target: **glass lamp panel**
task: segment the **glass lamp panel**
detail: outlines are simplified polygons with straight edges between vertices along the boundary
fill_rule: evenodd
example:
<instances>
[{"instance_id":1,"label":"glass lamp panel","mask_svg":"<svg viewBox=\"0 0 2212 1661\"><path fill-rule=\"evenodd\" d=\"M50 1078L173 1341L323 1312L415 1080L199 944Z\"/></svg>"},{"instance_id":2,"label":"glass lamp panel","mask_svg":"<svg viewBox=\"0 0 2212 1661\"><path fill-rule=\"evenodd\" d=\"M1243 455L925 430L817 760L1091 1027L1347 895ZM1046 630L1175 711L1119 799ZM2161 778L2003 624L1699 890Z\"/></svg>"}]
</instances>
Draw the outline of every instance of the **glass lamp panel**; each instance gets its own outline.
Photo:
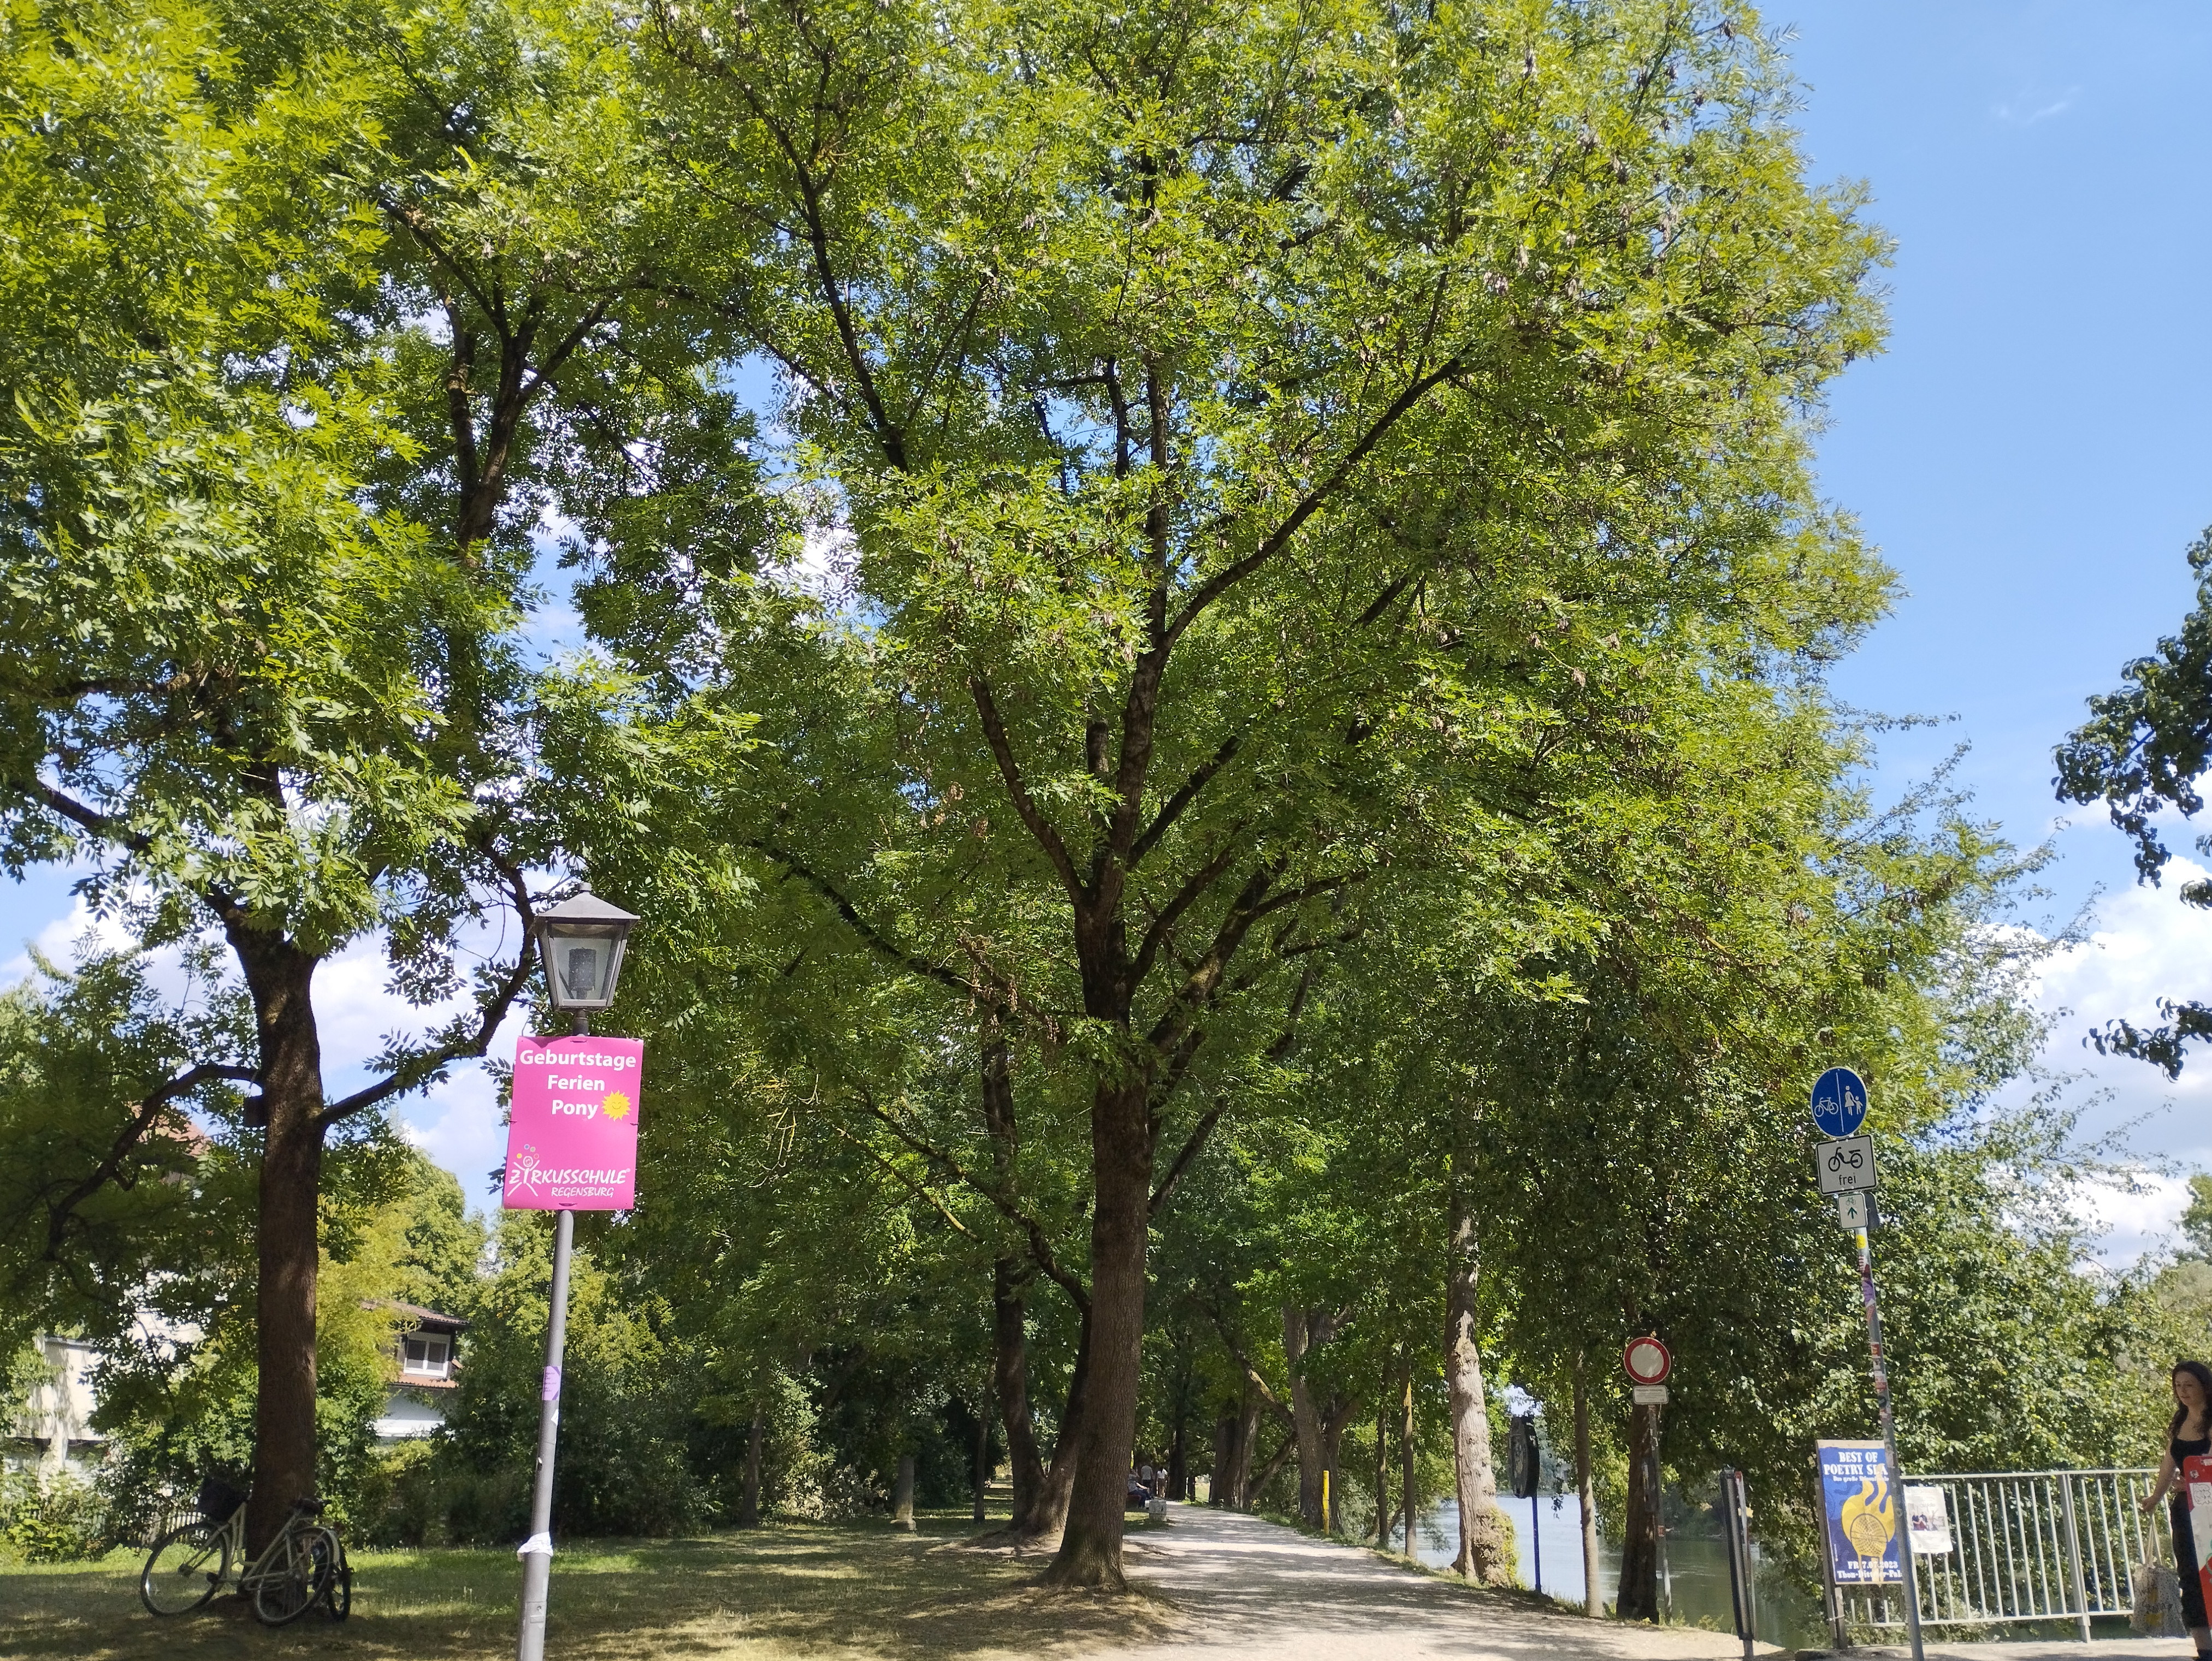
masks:
<instances>
[{"instance_id":1,"label":"glass lamp panel","mask_svg":"<svg viewBox=\"0 0 2212 1661\"><path fill-rule=\"evenodd\" d=\"M605 966L610 955L605 942L592 939L565 939L556 942L556 955L562 990L565 997L578 1002L597 1002L602 996Z\"/></svg>"}]
</instances>

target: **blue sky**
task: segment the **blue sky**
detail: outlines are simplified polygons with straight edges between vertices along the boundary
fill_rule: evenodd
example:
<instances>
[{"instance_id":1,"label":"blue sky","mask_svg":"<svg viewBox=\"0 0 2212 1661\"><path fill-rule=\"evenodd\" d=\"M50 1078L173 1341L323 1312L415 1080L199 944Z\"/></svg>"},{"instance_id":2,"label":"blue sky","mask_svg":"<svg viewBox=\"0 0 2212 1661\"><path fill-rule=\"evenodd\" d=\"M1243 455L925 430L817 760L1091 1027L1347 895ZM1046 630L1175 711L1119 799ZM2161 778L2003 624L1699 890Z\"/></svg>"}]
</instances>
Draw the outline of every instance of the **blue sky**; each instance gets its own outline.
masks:
<instances>
[{"instance_id":1,"label":"blue sky","mask_svg":"<svg viewBox=\"0 0 2212 1661\"><path fill-rule=\"evenodd\" d=\"M2212 518L2212 309L2204 303L2212 254L2212 9L2199 3L1918 3L1836 0L1771 9L1808 88L1801 121L1814 178L1868 180L1873 216L1897 238L1888 353L1852 369L1838 388L1819 452L1824 493L1852 512L1900 574L1905 593L1895 615L1836 676L1839 691L1858 706L1944 720L1886 741L1879 785L1898 793L1961 742L1972 746L1960 773L1983 812L2025 844L2053 833L2051 749L2124 663L2177 625L2192 596L2181 550ZM2125 843L2093 815L2060 832L2041 915L2062 923L2101 885L2094 941L2052 967L2043 995L2060 1017L2049 1061L2094 1073L2078 1090L2092 1131L2148 1117L2130 1133L2138 1149L2212 1168L2212 1054L2198 1058L2177 1088L2140 1064L2098 1063L2079 1046L2082 1032L2117 1014L2146 1016L2160 992L2212 995L2212 917L2134 887ZM498 1158L499 1131L489 1083L472 1070L403 1112L431 1152L458 1169L473 1192ZM398 1015L379 999L374 955L361 952L325 971L318 987L334 1075L351 1070ZM66 943L66 880L45 876L0 895L0 954L33 936ZM2109 1206L2114 1249L2124 1257L2170 1219L2179 1203L2171 1182Z\"/></svg>"},{"instance_id":2,"label":"blue sky","mask_svg":"<svg viewBox=\"0 0 2212 1661\"><path fill-rule=\"evenodd\" d=\"M1853 513L1899 574L1905 593L1894 615L1835 677L1845 699L1884 712L1952 718L1884 743L1882 783L1898 790L1962 742L1972 746L1960 773L1982 812L2025 844L2052 834L2051 749L2125 663L2176 627L2193 598L2183 549L2212 518L2212 314L2204 303L2212 264L2212 8L2186 3L1926 3L1835 0L1771 9L1769 22L1795 27L1791 55L1808 88L1801 123L1814 177L1863 179L1874 191L1870 214L1896 238L1889 351L1843 378L1819 450L1823 493ZM2048 1058L2055 1067L2094 1069L2084 1128L2100 1130L2150 1114L2131 1137L2139 1148L2212 1167L2212 1057L2197 1059L2177 1088L2141 1064L2103 1064L2079 1046L2083 1032L2116 1014L2147 1015L2157 993L2212 995L2212 919L2134 885L2128 844L2091 811L2059 833L2043 910L2062 923L2101 885L2093 944L2052 967L2045 997L2075 1011L2060 1020ZM2124 1235L2155 1222L2142 1203L2115 1208ZM2171 1189L2147 1209L2170 1214Z\"/></svg>"}]
</instances>

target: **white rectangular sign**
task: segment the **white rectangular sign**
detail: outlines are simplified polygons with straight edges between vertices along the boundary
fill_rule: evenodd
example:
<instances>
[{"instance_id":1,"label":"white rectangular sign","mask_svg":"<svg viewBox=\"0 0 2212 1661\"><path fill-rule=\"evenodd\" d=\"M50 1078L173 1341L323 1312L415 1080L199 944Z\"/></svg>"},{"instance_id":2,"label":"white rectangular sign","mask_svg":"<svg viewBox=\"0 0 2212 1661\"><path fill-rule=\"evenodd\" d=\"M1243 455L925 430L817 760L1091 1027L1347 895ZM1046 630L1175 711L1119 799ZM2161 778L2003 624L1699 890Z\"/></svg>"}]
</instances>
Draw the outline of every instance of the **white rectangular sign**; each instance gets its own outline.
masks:
<instances>
[{"instance_id":1,"label":"white rectangular sign","mask_svg":"<svg viewBox=\"0 0 2212 1661\"><path fill-rule=\"evenodd\" d=\"M1668 1385L1638 1385L1632 1387L1632 1399L1636 1405L1664 1404L1669 1400Z\"/></svg>"},{"instance_id":2,"label":"white rectangular sign","mask_svg":"<svg viewBox=\"0 0 2212 1661\"><path fill-rule=\"evenodd\" d=\"M1869 1228L1872 1225L1871 1193L1865 1191L1850 1191L1836 1196L1839 1224L1845 1232L1855 1232Z\"/></svg>"},{"instance_id":3,"label":"white rectangular sign","mask_svg":"<svg viewBox=\"0 0 2212 1661\"><path fill-rule=\"evenodd\" d=\"M1815 1144L1816 1168L1820 1191L1830 1195L1873 1190L1876 1185L1875 1151L1871 1137L1863 1135Z\"/></svg>"},{"instance_id":4,"label":"white rectangular sign","mask_svg":"<svg viewBox=\"0 0 2212 1661\"><path fill-rule=\"evenodd\" d=\"M1945 1494L1940 1487L1907 1484L1904 1491L1911 1549L1915 1556L1945 1556L1953 1551L1954 1544Z\"/></svg>"}]
</instances>

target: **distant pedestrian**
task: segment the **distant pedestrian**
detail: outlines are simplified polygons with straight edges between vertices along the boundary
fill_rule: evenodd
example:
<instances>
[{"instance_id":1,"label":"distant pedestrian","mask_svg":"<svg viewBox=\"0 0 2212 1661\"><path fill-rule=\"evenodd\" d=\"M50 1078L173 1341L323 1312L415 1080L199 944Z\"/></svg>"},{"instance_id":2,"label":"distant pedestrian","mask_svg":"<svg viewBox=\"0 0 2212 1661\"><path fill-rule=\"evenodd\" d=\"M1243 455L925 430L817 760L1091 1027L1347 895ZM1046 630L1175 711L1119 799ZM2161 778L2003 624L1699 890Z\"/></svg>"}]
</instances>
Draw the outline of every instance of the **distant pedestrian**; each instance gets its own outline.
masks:
<instances>
[{"instance_id":1,"label":"distant pedestrian","mask_svg":"<svg viewBox=\"0 0 2212 1661\"><path fill-rule=\"evenodd\" d=\"M2212 1658L2212 1629L2209 1629L2203 1582L2185 1488L2180 1480L2181 1462L2189 1456L2212 1454L2212 1368L2196 1360L2178 1361L2171 1373L2171 1390L2177 1405L2169 1427L2169 1445L2153 1490L2141 1503L2146 1513L2172 1489L2170 1519L2184 1621L2200 1658Z\"/></svg>"}]
</instances>

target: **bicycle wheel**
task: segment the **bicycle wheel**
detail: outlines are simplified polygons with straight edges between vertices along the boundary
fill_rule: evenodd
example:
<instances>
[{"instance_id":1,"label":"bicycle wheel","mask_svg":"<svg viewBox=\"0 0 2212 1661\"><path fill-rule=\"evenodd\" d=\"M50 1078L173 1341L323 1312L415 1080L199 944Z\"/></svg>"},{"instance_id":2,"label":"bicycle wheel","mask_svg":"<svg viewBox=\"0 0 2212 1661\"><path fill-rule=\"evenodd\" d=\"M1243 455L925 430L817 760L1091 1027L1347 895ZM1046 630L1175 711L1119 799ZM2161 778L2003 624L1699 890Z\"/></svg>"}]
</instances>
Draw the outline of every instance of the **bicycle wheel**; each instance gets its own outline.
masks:
<instances>
[{"instance_id":1,"label":"bicycle wheel","mask_svg":"<svg viewBox=\"0 0 2212 1661\"><path fill-rule=\"evenodd\" d=\"M228 1531L204 1521L181 1525L158 1538L143 1569L140 1583L141 1599L149 1612L158 1616L185 1613L204 1604L222 1583L230 1568Z\"/></svg>"},{"instance_id":2,"label":"bicycle wheel","mask_svg":"<svg viewBox=\"0 0 2212 1661\"><path fill-rule=\"evenodd\" d=\"M320 1531L318 1550L327 1550L334 1567L327 1580L324 1597L328 1613L334 1621L343 1622L349 1616L352 1594L352 1580L350 1565L341 1539L334 1531L326 1528Z\"/></svg>"},{"instance_id":3,"label":"bicycle wheel","mask_svg":"<svg viewBox=\"0 0 2212 1661\"><path fill-rule=\"evenodd\" d=\"M255 1613L263 1624L277 1627L298 1620L325 1596L335 1565L330 1554L317 1551L315 1536L322 1531L289 1528L264 1560L258 1573L252 1575Z\"/></svg>"}]
</instances>

